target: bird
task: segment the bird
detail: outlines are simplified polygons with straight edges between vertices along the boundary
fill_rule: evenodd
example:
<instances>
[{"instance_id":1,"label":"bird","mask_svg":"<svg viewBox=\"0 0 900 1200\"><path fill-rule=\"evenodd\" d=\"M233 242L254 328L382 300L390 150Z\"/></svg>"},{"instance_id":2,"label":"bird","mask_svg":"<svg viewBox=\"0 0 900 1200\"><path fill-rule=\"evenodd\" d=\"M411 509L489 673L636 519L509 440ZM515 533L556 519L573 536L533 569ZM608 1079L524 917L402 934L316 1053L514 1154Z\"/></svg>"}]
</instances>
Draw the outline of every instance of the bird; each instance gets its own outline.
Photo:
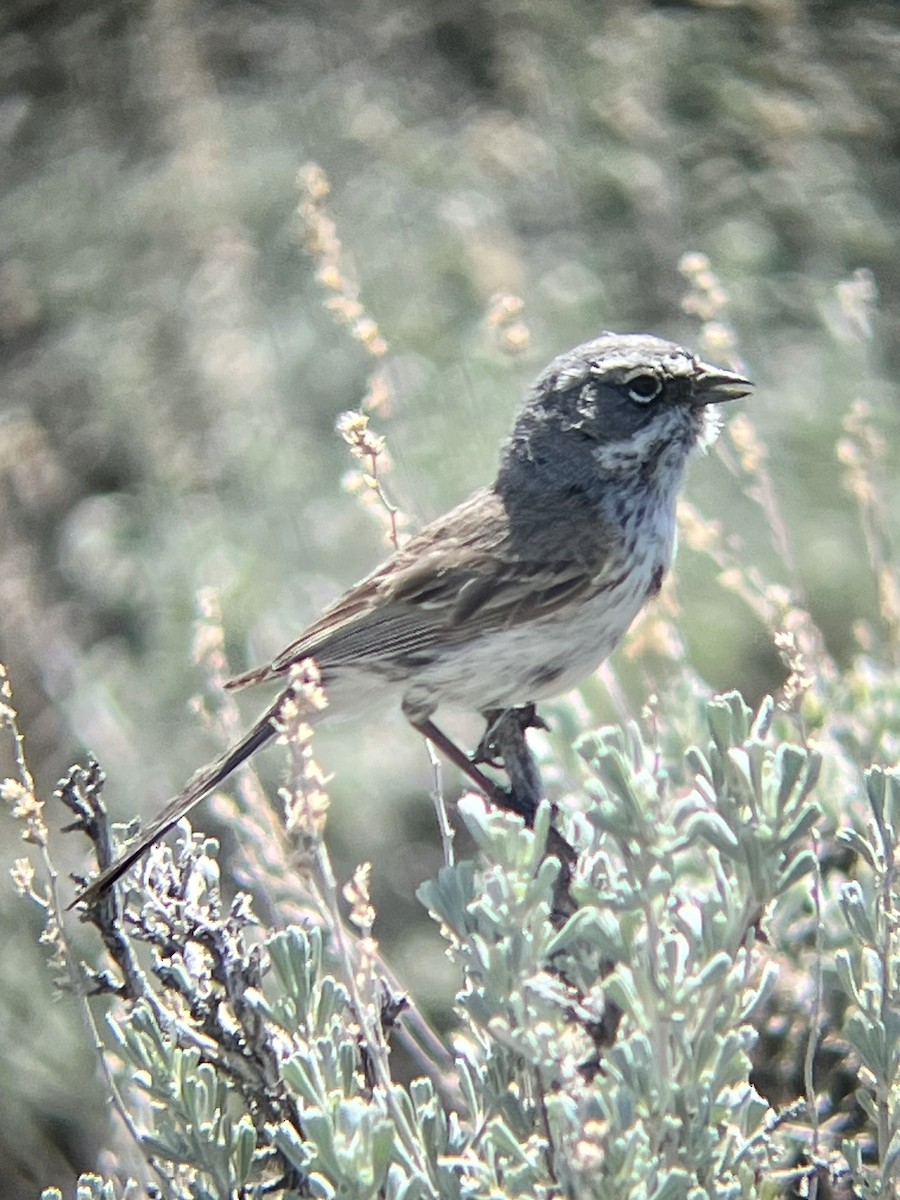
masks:
<instances>
[{"instance_id":1,"label":"bird","mask_svg":"<svg viewBox=\"0 0 900 1200\"><path fill-rule=\"evenodd\" d=\"M588 676L610 655L647 601L658 593L674 554L677 500L689 457L713 441L720 425L719 404L748 395L753 384L741 374L709 364L680 345L652 335L605 333L556 357L536 379L502 448L495 480L428 525L328 607L318 619L267 664L237 676L225 686L280 685L279 694L238 742L201 770L114 861L86 884L71 903L91 904L197 804L274 736L293 667L311 657L318 665L330 713L363 717L389 699L398 702L409 722L490 794L492 784L433 721L438 708L501 712L567 691Z\"/></svg>"}]
</instances>

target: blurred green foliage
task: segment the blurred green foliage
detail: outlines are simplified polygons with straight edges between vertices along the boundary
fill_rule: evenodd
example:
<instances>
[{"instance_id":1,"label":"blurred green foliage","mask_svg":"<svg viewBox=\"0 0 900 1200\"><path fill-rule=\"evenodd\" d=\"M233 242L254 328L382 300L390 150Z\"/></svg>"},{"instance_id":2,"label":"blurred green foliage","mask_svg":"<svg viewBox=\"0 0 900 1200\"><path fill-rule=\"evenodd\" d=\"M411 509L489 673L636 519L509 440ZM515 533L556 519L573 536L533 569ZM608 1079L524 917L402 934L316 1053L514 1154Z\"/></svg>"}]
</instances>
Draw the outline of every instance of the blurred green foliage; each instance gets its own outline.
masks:
<instances>
[{"instance_id":1,"label":"blurred green foliage","mask_svg":"<svg viewBox=\"0 0 900 1200\"><path fill-rule=\"evenodd\" d=\"M206 681L190 657L197 590L218 589L234 669L262 660L384 554L383 534L340 483L349 461L333 422L365 394L374 359L328 311L295 217L298 167L313 159L325 169L343 266L387 342L391 407L372 416L394 462L384 486L416 521L427 519L491 476L497 449L525 383L553 354L605 328L652 330L700 346L702 320L681 310L687 286L677 266L685 252L705 252L729 297L727 313L757 391L749 405L790 546L786 555L732 445L694 467L689 494L700 513L720 521L728 554L808 608L838 669L886 640L885 609L872 539L860 535L866 481L877 484L887 522L874 539L896 533L900 298L900 12L891 0L748 0L710 4L635 0L449 0L445 3L143 0L131 4L8 0L0 17L0 658L8 662L41 791L89 747L109 772L109 803L123 819L160 804L216 745L188 707ZM383 941L407 981L448 1016L452 980L414 896L441 861L422 747L396 717L391 724L324 733L316 749L334 775L329 835L341 873L371 857ZM0 906L8 953L0 988L6 1043L2 1090L17 1121L1 1123L6 1195L33 1195L37 1182L61 1181L57 1167L35 1181L40 1146L84 1169L105 1133L99 1088L85 1101L82 1041L42 1000L40 960L13 900ZM677 622L687 664L715 688L738 687L752 704L785 676L769 627L714 560L684 545L677 564ZM564 745L596 720L636 714L654 689L663 707L679 693L664 660L654 649L620 653L603 683L587 686L579 708L560 709L549 777L562 787L579 777ZM874 756L872 725L852 718L857 702L889 725L893 689L856 671L836 711L864 766ZM522 296L530 341L517 355L505 353L487 319L496 292ZM854 400L883 444L853 473L835 457ZM840 289L859 267L874 272L877 306ZM80 1080L49 1102L40 1064ZM17 1062L22 1046L34 1047L34 1072ZM24 1156L23 1127L38 1140Z\"/></svg>"}]
</instances>

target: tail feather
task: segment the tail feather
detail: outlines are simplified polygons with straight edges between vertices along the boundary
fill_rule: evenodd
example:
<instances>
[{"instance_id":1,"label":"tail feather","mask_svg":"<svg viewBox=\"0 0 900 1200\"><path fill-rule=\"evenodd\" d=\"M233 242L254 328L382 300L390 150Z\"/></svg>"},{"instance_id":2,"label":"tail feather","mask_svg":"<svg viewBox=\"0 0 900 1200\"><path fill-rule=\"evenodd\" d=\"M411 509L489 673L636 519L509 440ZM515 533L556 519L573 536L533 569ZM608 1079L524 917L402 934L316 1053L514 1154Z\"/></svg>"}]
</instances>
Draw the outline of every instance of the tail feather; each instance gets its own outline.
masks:
<instances>
[{"instance_id":1,"label":"tail feather","mask_svg":"<svg viewBox=\"0 0 900 1200\"><path fill-rule=\"evenodd\" d=\"M149 850L151 846L171 829L197 804L228 777L239 766L274 736L275 732L272 722L282 704L280 698L278 703L269 708L241 740L227 750L216 760L198 771L183 790L162 810L121 855L83 888L68 907L80 903L91 903Z\"/></svg>"}]
</instances>

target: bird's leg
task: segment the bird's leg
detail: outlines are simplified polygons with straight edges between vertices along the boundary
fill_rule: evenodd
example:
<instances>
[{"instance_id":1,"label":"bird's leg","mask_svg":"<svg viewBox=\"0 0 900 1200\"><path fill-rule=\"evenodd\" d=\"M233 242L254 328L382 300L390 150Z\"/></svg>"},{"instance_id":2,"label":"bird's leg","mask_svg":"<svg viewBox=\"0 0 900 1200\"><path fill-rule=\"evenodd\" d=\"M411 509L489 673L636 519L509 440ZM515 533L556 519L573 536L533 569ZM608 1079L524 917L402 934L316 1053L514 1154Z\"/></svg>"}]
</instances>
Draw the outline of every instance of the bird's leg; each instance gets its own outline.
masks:
<instances>
[{"instance_id":1,"label":"bird's leg","mask_svg":"<svg viewBox=\"0 0 900 1200\"><path fill-rule=\"evenodd\" d=\"M525 731L530 727L541 727L544 723L535 714L533 704L516 709L498 710L483 714L490 720L479 750L486 746L488 752L501 758L513 788L509 793L484 774L468 756L428 718L414 718L407 712L411 724L430 741L477 786L480 791L499 808L517 813L531 826L542 792L542 787L536 763L526 744ZM548 837L548 850L560 860L561 868L554 889L554 899L551 920L558 929L576 909L569 890L576 853L555 827L551 826Z\"/></svg>"},{"instance_id":2,"label":"bird's leg","mask_svg":"<svg viewBox=\"0 0 900 1200\"><path fill-rule=\"evenodd\" d=\"M475 784L480 791L499 807L509 809L511 800L510 794L483 773L464 751L459 747L428 718L414 719L409 715L410 723L440 750L444 756Z\"/></svg>"},{"instance_id":3,"label":"bird's leg","mask_svg":"<svg viewBox=\"0 0 900 1200\"><path fill-rule=\"evenodd\" d=\"M510 798L507 807L524 817L529 825L533 823L534 815L543 792L538 766L527 745L526 732L529 728L547 728L546 724L536 713L534 703L504 710L487 710L482 714L487 722L487 728L475 755L475 760L493 762L500 759L510 781Z\"/></svg>"},{"instance_id":4,"label":"bird's leg","mask_svg":"<svg viewBox=\"0 0 900 1200\"><path fill-rule=\"evenodd\" d=\"M488 722L488 727L472 759L428 718L418 718L406 713L414 727L427 738L498 807L515 812L531 824L543 791L537 765L527 746L524 732L531 727L545 727L532 704L516 708L488 710L483 714ZM478 766L482 763L504 767L511 785L509 792L489 778Z\"/></svg>"}]
</instances>

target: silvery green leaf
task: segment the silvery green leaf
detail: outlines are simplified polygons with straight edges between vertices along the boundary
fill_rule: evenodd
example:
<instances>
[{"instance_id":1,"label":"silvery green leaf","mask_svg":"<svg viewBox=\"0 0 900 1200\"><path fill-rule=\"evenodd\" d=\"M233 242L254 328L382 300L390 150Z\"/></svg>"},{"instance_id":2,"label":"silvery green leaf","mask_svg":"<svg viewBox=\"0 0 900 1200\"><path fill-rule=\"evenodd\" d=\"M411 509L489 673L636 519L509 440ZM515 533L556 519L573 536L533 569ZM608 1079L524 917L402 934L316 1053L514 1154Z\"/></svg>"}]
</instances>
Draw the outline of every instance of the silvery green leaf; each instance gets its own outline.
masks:
<instances>
[{"instance_id":1,"label":"silvery green leaf","mask_svg":"<svg viewBox=\"0 0 900 1200\"><path fill-rule=\"evenodd\" d=\"M869 1090L860 1086L854 1093L854 1097L867 1116L877 1126L879 1118L879 1110L874 1098Z\"/></svg>"},{"instance_id":2,"label":"silvery green leaf","mask_svg":"<svg viewBox=\"0 0 900 1200\"><path fill-rule=\"evenodd\" d=\"M306 1103L314 1106L323 1104L326 1098L323 1082L318 1071L314 1056L296 1052L289 1058L282 1062L280 1068L282 1078L294 1095L303 1099Z\"/></svg>"},{"instance_id":3,"label":"silvery green leaf","mask_svg":"<svg viewBox=\"0 0 900 1200\"><path fill-rule=\"evenodd\" d=\"M629 821L621 805L602 792L598 793L592 785L594 781L589 781L587 789L592 798L593 802L586 815L590 823L601 832L608 833L621 840L625 840L632 836L634 831L633 823Z\"/></svg>"},{"instance_id":4,"label":"silvery green leaf","mask_svg":"<svg viewBox=\"0 0 900 1200\"><path fill-rule=\"evenodd\" d=\"M729 692L716 697L707 704L707 722L715 744L720 753L724 756L730 747L742 743L748 735L751 712L737 692Z\"/></svg>"},{"instance_id":5,"label":"silvery green leaf","mask_svg":"<svg viewBox=\"0 0 900 1200\"><path fill-rule=\"evenodd\" d=\"M694 785L693 792L688 795L681 805L676 806L674 824L679 826L687 820L696 812L706 809L714 811L718 802L717 792L714 784L702 776L694 776Z\"/></svg>"},{"instance_id":6,"label":"silvery green leaf","mask_svg":"<svg viewBox=\"0 0 900 1200\"><path fill-rule=\"evenodd\" d=\"M630 765L621 751L610 750L596 757L595 769L602 782L625 804L628 811L632 812L638 808L634 792L634 780Z\"/></svg>"},{"instance_id":7,"label":"silvery green leaf","mask_svg":"<svg viewBox=\"0 0 900 1200\"><path fill-rule=\"evenodd\" d=\"M334 1017L340 1012L346 1008L349 1003L349 998L346 988L335 980L333 976L327 974L319 981L318 992L318 1002L315 1009L315 1028L320 1031L328 1029Z\"/></svg>"},{"instance_id":8,"label":"silvery green leaf","mask_svg":"<svg viewBox=\"0 0 900 1200\"><path fill-rule=\"evenodd\" d=\"M717 697L708 703L706 713L707 723L716 749L721 755L725 755L734 741L733 721L731 709L723 697Z\"/></svg>"},{"instance_id":9,"label":"silvery green leaf","mask_svg":"<svg viewBox=\"0 0 900 1200\"><path fill-rule=\"evenodd\" d=\"M604 983L604 989L608 998L624 1012L632 1015L639 1024L644 1024L644 1008L631 971L620 965Z\"/></svg>"},{"instance_id":10,"label":"silvery green leaf","mask_svg":"<svg viewBox=\"0 0 900 1200\"><path fill-rule=\"evenodd\" d=\"M269 937L267 944L269 956L282 989L294 1004L296 1013L303 1019L311 1011L313 988L321 967L322 948L320 931L314 927L307 932L294 925Z\"/></svg>"},{"instance_id":11,"label":"silvery green leaf","mask_svg":"<svg viewBox=\"0 0 900 1200\"><path fill-rule=\"evenodd\" d=\"M775 864L772 858L772 847L764 843L760 836L743 838L741 844L741 853L753 890L754 897L764 903L770 899L771 886L770 880Z\"/></svg>"},{"instance_id":12,"label":"silvery green leaf","mask_svg":"<svg viewBox=\"0 0 900 1200\"><path fill-rule=\"evenodd\" d=\"M869 906L860 885L855 881L841 887L838 897L840 909L849 928L866 946L873 947L879 944L879 934L873 921Z\"/></svg>"},{"instance_id":13,"label":"silvery green leaf","mask_svg":"<svg viewBox=\"0 0 900 1200\"><path fill-rule=\"evenodd\" d=\"M303 1130L313 1152L311 1163L316 1168L325 1170L330 1178L337 1179L342 1175L341 1164L335 1144L336 1131L331 1113L320 1108L308 1107L303 1110Z\"/></svg>"},{"instance_id":14,"label":"silvery green leaf","mask_svg":"<svg viewBox=\"0 0 900 1200\"><path fill-rule=\"evenodd\" d=\"M742 1094L738 1107L740 1128L744 1137L749 1137L762 1129L765 1120L773 1112L767 1101L763 1099L751 1084L745 1084L740 1086Z\"/></svg>"},{"instance_id":15,"label":"silvery green leaf","mask_svg":"<svg viewBox=\"0 0 900 1200\"><path fill-rule=\"evenodd\" d=\"M475 895L475 876L476 870L474 862L467 860L458 864L441 868L436 880L425 880L415 892L422 905L457 933L464 931L467 924L467 910Z\"/></svg>"},{"instance_id":16,"label":"silvery green leaf","mask_svg":"<svg viewBox=\"0 0 900 1200\"><path fill-rule=\"evenodd\" d=\"M562 865L557 858L550 856L539 861L533 882L530 891L530 902L536 906L543 902L549 905L552 900L554 887Z\"/></svg>"},{"instance_id":17,"label":"silvery green leaf","mask_svg":"<svg viewBox=\"0 0 900 1200\"><path fill-rule=\"evenodd\" d=\"M818 805L812 803L802 807L793 821L782 830L779 837L779 844L785 850L789 849L793 843L803 838L822 817L822 812Z\"/></svg>"},{"instance_id":18,"label":"silvery green leaf","mask_svg":"<svg viewBox=\"0 0 900 1200\"><path fill-rule=\"evenodd\" d=\"M541 801L534 816L533 827L533 834L536 846L541 848L539 853L543 855L551 825L552 807L547 801Z\"/></svg>"},{"instance_id":19,"label":"silvery green leaf","mask_svg":"<svg viewBox=\"0 0 900 1200\"><path fill-rule=\"evenodd\" d=\"M778 781L778 787L776 799L777 808L779 812L783 810L788 802L797 782L807 765L807 754L795 745L783 744L778 747L775 753L775 776Z\"/></svg>"},{"instance_id":20,"label":"silvery green leaf","mask_svg":"<svg viewBox=\"0 0 900 1200\"><path fill-rule=\"evenodd\" d=\"M859 1172L863 1167L863 1147L860 1141L854 1139L841 1142L841 1152L849 1168L853 1172Z\"/></svg>"},{"instance_id":21,"label":"silvery green leaf","mask_svg":"<svg viewBox=\"0 0 900 1200\"><path fill-rule=\"evenodd\" d=\"M755 812L758 801L758 795L753 764L746 744L729 748L725 756L732 769L729 779L729 788L738 802L742 802Z\"/></svg>"},{"instance_id":22,"label":"silvery green leaf","mask_svg":"<svg viewBox=\"0 0 900 1200\"><path fill-rule=\"evenodd\" d=\"M371 1125L368 1152L371 1165L370 1175L375 1188L380 1189L394 1154L395 1141L399 1135L392 1121L381 1117L371 1121Z\"/></svg>"},{"instance_id":23,"label":"silvery green leaf","mask_svg":"<svg viewBox=\"0 0 900 1200\"><path fill-rule=\"evenodd\" d=\"M657 896L667 895L671 889L674 881L673 873L661 860L653 863L643 881L642 896L645 902Z\"/></svg>"},{"instance_id":24,"label":"silvery green leaf","mask_svg":"<svg viewBox=\"0 0 900 1200\"><path fill-rule=\"evenodd\" d=\"M338 1194L337 1190L328 1179L319 1172L314 1172L304 1177L304 1183L314 1200L333 1200Z\"/></svg>"},{"instance_id":25,"label":"silvery green leaf","mask_svg":"<svg viewBox=\"0 0 900 1200\"><path fill-rule=\"evenodd\" d=\"M193 988L193 977L183 961L179 958L171 958L168 965L172 979L178 991L185 995L191 995Z\"/></svg>"},{"instance_id":26,"label":"silvery green leaf","mask_svg":"<svg viewBox=\"0 0 900 1200\"><path fill-rule=\"evenodd\" d=\"M409 1094L412 1107L411 1121L418 1129L422 1139L432 1157L437 1158L447 1152L449 1139L446 1115L436 1095L430 1080L422 1078L410 1081Z\"/></svg>"},{"instance_id":27,"label":"silvery green leaf","mask_svg":"<svg viewBox=\"0 0 900 1200\"><path fill-rule=\"evenodd\" d=\"M843 828L837 832L837 840L849 846L854 852L862 857L870 869L875 870L877 866L877 860L872 847L867 838L854 829L850 828Z\"/></svg>"},{"instance_id":28,"label":"silvery green leaf","mask_svg":"<svg viewBox=\"0 0 900 1200\"><path fill-rule=\"evenodd\" d=\"M256 1131L248 1115L244 1114L234 1127L230 1140L235 1178L238 1185L243 1186L249 1178L253 1165L257 1139Z\"/></svg>"},{"instance_id":29,"label":"silvery green leaf","mask_svg":"<svg viewBox=\"0 0 900 1200\"><path fill-rule=\"evenodd\" d=\"M815 854L810 850L806 849L795 855L788 865L782 870L775 887L775 894L779 894L787 890L807 874L815 874L818 864Z\"/></svg>"},{"instance_id":30,"label":"silvery green leaf","mask_svg":"<svg viewBox=\"0 0 900 1200\"><path fill-rule=\"evenodd\" d=\"M871 1014L864 1016L859 1012L851 1012L845 1021L843 1033L847 1040L856 1050L865 1066L880 1080L891 1078L891 1055L887 1045L887 1037L885 1027L879 1019Z\"/></svg>"},{"instance_id":31,"label":"silvery green leaf","mask_svg":"<svg viewBox=\"0 0 900 1200\"><path fill-rule=\"evenodd\" d=\"M894 767L886 770L887 788L886 805L888 823L896 838L900 829L900 772Z\"/></svg>"},{"instance_id":32,"label":"silvery green leaf","mask_svg":"<svg viewBox=\"0 0 900 1200\"><path fill-rule=\"evenodd\" d=\"M175 1135L174 1131L161 1130L157 1133L147 1132L141 1135L141 1146L148 1153L162 1158L174 1163L190 1165L194 1160L194 1148L187 1139Z\"/></svg>"},{"instance_id":33,"label":"silvery green leaf","mask_svg":"<svg viewBox=\"0 0 900 1200\"><path fill-rule=\"evenodd\" d=\"M746 1078L749 1068L748 1054L756 1040L757 1032L746 1027L739 1029L731 1029L718 1038L713 1077L711 1084L711 1092L716 1097L724 1088L742 1083Z\"/></svg>"},{"instance_id":34,"label":"silvery green leaf","mask_svg":"<svg viewBox=\"0 0 900 1200\"><path fill-rule=\"evenodd\" d=\"M522 1145L502 1119L494 1118L488 1123L486 1134L494 1147L513 1160L523 1162L528 1160Z\"/></svg>"},{"instance_id":35,"label":"silvery green leaf","mask_svg":"<svg viewBox=\"0 0 900 1200\"><path fill-rule=\"evenodd\" d=\"M766 962L764 966L762 976L756 989L744 1007L739 1012L738 1019L741 1024L750 1023L764 1003L772 993L777 983L779 976L779 970L774 962Z\"/></svg>"},{"instance_id":36,"label":"silvery green leaf","mask_svg":"<svg viewBox=\"0 0 900 1200\"><path fill-rule=\"evenodd\" d=\"M457 1046L457 1055L455 1061L458 1082L467 1111L472 1114L478 1114L481 1110L481 1099L484 1083L482 1064L473 1059L475 1047L466 1040Z\"/></svg>"},{"instance_id":37,"label":"silvery green leaf","mask_svg":"<svg viewBox=\"0 0 900 1200\"><path fill-rule=\"evenodd\" d=\"M345 1096L352 1096L357 1090L358 1050L355 1037L351 1037L350 1032L344 1029L337 1052L334 1074L335 1084ZM319 1039L316 1044L318 1048L324 1043L331 1051L334 1044L332 1040Z\"/></svg>"},{"instance_id":38,"label":"silvery green leaf","mask_svg":"<svg viewBox=\"0 0 900 1200\"><path fill-rule=\"evenodd\" d=\"M704 966L701 971L686 983L684 990L684 996L685 1000L694 992L705 988L718 986L728 975L732 967L732 959L728 954L721 952L714 955Z\"/></svg>"},{"instance_id":39,"label":"silvery green leaf","mask_svg":"<svg viewBox=\"0 0 900 1200\"><path fill-rule=\"evenodd\" d=\"M753 720L750 730L750 738L763 741L767 738L776 709L773 696L767 695L763 699Z\"/></svg>"},{"instance_id":40,"label":"silvery green leaf","mask_svg":"<svg viewBox=\"0 0 900 1200\"><path fill-rule=\"evenodd\" d=\"M592 908L582 907L577 910L546 946L546 955L549 959L582 939L595 945L599 953L604 957L616 961L624 956L625 946L620 923L608 908Z\"/></svg>"},{"instance_id":41,"label":"silvery green leaf","mask_svg":"<svg viewBox=\"0 0 900 1200\"><path fill-rule=\"evenodd\" d=\"M129 1028L136 1035L145 1035L162 1059L167 1059L171 1056L172 1044L164 1035L152 1011L146 1001L140 1000L131 1011L129 1021Z\"/></svg>"},{"instance_id":42,"label":"silvery green leaf","mask_svg":"<svg viewBox=\"0 0 900 1200\"><path fill-rule=\"evenodd\" d=\"M898 1064L900 1064L900 1010L894 1007L889 1007L884 1015L884 1020L886 1044L886 1049L890 1059L887 1078L893 1081L896 1077Z\"/></svg>"},{"instance_id":43,"label":"silvery green leaf","mask_svg":"<svg viewBox=\"0 0 900 1200\"><path fill-rule=\"evenodd\" d=\"M886 789L886 779L884 770L879 766L873 766L867 770L864 777L865 781L866 794L871 808L876 820L881 824L884 820L884 808Z\"/></svg>"},{"instance_id":44,"label":"silvery green leaf","mask_svg":"<svg viewBox=\"0 0 900 1200\"><path fill-rule=\"evenodd\" d=\"M139 1070L143 1069L150 1073L154 1062L161 1058L157 1053L155 1060L153 1052L156 1046L147 1038L142 1036L132 1023L122 1024L110 1013L107 1017L107 1023L122 1053L131 1060L133 1066Z\"/></svg>"},{"instance_id":45,"label":"silvery green leaf","mask_svg":"<svg viewBox=\"0 0 900 1200\"><path fill-rule=\"evenodd\" d=\"M649 1196L649 1200L689 1200L691 1188L691 1176L684 1170L676 1167L666 1170L661 1182Z\"/></svg>"},{"instance_id":46,"label":"silvery green leaf","mask_svg":"<svg viewBox=\"0 0 900 1200\"><path fill-rule=\"evenodd\" d=\"M881 1173L886 1195L890 1195L889 1189L895 1184L900 1176L900 1127L894 1131L881 1165Z\"/></svg>"},{"instance_id":47,"label":"silvery green leaf","mask_svg":"<svg viewBox=\"0 0 900 1200\"><path fill-rule=\"evenodd\" d=\"M741 844L739 839L721 816L717 812L701 811L692 816L686 823L685 832L691 839L702 838L730 858L738 858Z\"/></svg>"},{"instance_id":48,"label":"silvery green leaf","mask_svg":"<svg viewBox=\"0 0 900 1200\"><path fill-rule=\"evenodd\" d=\"M713 776L712 769L707 758L699 748L695 746L690 746L685 753L685 761L688 768L693 774L705 780L711 784L713 780Z\"/></svg>"},{"instance_id":49,"label":"silvery green leaf","mask_svg":"<svg viewBox=\"0 0 900 1200\"><path fill-rule=\"evenodd\" d=\"M434 1190L429 1181L419 1174L415 1174L401 1180L398 1176L396 1183L392 1185L392 1175L398 1168L391 1167L387 1181L387 1195L390 1200L434 1200ZM457 1178L454 1171L450 1176L451 1182ZM456 1196L460 1195L458 1187L451 1194ZM441 1193L442 1198L446 1194L442 1188Z\"/></svg>"},{"instance_id":50,"label":"silvery green leaf","mask_svg":"<svg viewBox=\"0 0 900 1200\"><path fill-rule=\"evenodd\" d=\"M598 754L611 753L625 754L626 737L624 728L619 725L604 725L597 732Z\"/></svg>"},{"instance_id":51,"label":"silvery green leaf","mask_svg":"<svg viewBox=\"0 0 900 1200\"><path fill-rule=\"evenodd\" d=\"M849 953L843 949L839 949L834 955L834 965L845 994L851 998L858 1008L862 1009L864 1005L864 998L860 992Z\"/></svg>"},{"instance_id":52,"label":"silvery green leaf","mask_svg":"<svg viewBox=\"0 0 900 1200\"><path fill-rule=\"evenodd\" d=\"M797 799L800 803L805 800L817 785L820 775L822 764L822 754L817 750L811 748L806 751L807 757L807 764L806 773Z\"/></svg>"},{"instance_id":53,"label":"silvery green leaf","mask_svg":"<svg viewBox=\"0 0 900 1200\"><path fill-rule=\"evenodd\" d=\"M744 744L752 790L755 797L761 802L763 795L763 777L764 767L769 754L768 748L765 742L748 737Z\"/></svg>"},{"instance_id":54,"label":"silvery green leaf","mask_svg":"<svg viewBox=\"0 0 900 1200\"><path fill-rule=\"evenodd\" d=\"M457 810L478 847L492 861L510 865L525 866L541 857L545 846L537 841L534 831L527 828L522 818L514 814L500 810L488 804L482 797L467 793L458 801Z\"/></svg>"}]
</instances>

